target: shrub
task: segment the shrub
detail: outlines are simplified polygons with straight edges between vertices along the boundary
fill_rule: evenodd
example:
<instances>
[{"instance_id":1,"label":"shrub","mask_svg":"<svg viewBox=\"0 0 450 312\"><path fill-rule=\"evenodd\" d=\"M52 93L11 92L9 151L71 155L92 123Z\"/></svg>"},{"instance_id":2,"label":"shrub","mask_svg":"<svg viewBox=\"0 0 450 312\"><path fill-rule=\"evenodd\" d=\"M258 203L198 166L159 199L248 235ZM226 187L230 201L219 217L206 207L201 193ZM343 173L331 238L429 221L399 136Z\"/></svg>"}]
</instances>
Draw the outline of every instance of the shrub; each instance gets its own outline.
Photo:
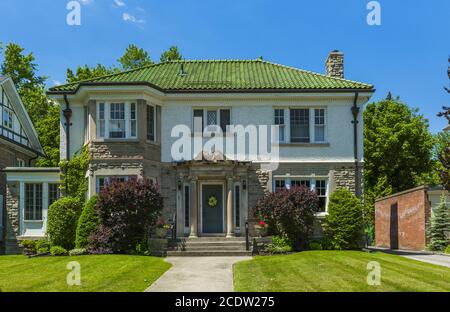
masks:
<instances>
[{"instance_id":1,"label":"shrub","mask_svg":"<svg viewBox=\"0 0 450 312\"><path fill-rule=\"evenodd\" d=\"M36 241L34 240L23 240L20 242L20 246L25 249L27 249L33 252L36 252Z\"/></svg>"},{"instance_id":2,"label":"shrub","mask_svg":"<svg viewBox=\"0 0 450 312\"><path fill-rule=\"evenodd\" d=\"M101 227L90 236L89 248L90 252L97 253L131 253L136 251L137 244L141 243L142 239L149 231L150 226L154 225L160 214L163 207L163 201L158 186L148 179L140 179L132 178L125 182L113 181L101 190L99 194L96 207Z\"/></svg>"},{"instance_id":3,"label":"shrub","mask_svg":"<svg viewBox=\"0 0 450 312\"><path fill-rule=\"evenodd\" d=\"M86 177L86 171L88 170L89 160L89 150L87 144L68 161L67 160L61 161L60 166L61 172L68 174L62 175L61 188L63 193L67 196L77 198L84 203L86 195L88 188L88 180Z\"/></svg>"},{"instance_id":4,"label":"shrub","mask_svg":"<svg viewBox=\"0 0 450 312\"><path fill-rule=\"evenodd\" d=\"M272 237L272 244L279 247L284 248L290 248L292 251L293 242L288 238L289 237L276 235Z\"/></svg>"},{"instance_id":5,"label":"shrub","mask_svg":"<svg viewBox=\"0 0 450 312\"><path fill-rule=\"evenodd\" d=\"M89 201L85 203L80 217L78 221L76 233L76 239L75 244L77 248L86 248L89 242L89 236L98 228L99 222L98 216L97 212L95 208L97 203L97 196L93 196Z\"/></svg>"},{"instance_id":6,"label":"shrub","mask_svg":"<svg viewBox=\"0 0 450 312\"><path fill-rule=\"evenodd\" d=\"M46 253L50 251L50 244L48 240L46 239L41 239L37 241L36 240L35 246L37 253Z\"/></svg>"},{"instance_id":7,"label":"shrub","mask_svg":"<svg viewBox=\"0 0 450 312\"><path fill-rule=\"evenodd\" d=\"M77 223L81 212L82 203L78 198L65 197L54 202L48 209L48 225L47 232L52 246L61 246L67 249L71 249L74 247Z\"/></svg>"},{"instance_id":8,"label":"shrub","mask_svg":"<svg viewBox=\"0 0 450 312\"><path fill-rule=\"evenodd\" d=\"M347 249L355 249L360 247L363 237L363 227L362 208L359 199L347 189L342 188L335 191L330 197L328 207L328 214L326 217L324 225L325 234L334 249L344 250Z\"/></svg>"},{"instance_id":9,"label":"shrub","mask_svg":"<svg viewBox=\"0 0 450 312\"><path fill-rule=\"evenodd\" d=\"M309 249L312 250L321 250L323 249L321 243L319 242L311 242L309 245Z\"/></svg>"},{"instance_id":10,"label":"shrub","mask_svg":"<svg viewBox=\"0 0 450 312\"><path fill-rule=\"evenodd\" d=\"M284 189L277 192L271 193L259 200L255 208L255 217L260 221L264 221L269 224L270 229L274 234L288 237L296 247L302 247L307 246L307 241L313 230L314 217L314 213L318 211L318 198L316 193L303 186Z\"/></svg>"},{"instance_id":11,"label":"shrub","mask_svg":"<svg viewBox=\"0 0 450 312\"><path fill-rule=\"evenodd\" d=\"M450 231L450 215L449 208L446 203L446 199L445 196L442 196L440 202L433 212L433 216L431 218L430 223L427 228L427 233L429 241L428 249L434 251L443 251L448 245L448 239L445 232Z\"/></svg>"},{"instance_id":12,"label":"shrub","mask_svg":"<svg viewBox=\"0 0 450 312\"><path fill-rule=\"evenodd\" d=\"M448 245L444 251L445 253L450 254L450 245Z\"/></svg>"},{"instance_id":13,"label":"shrub","mask_svg":"<svg viewBox=\"0 0 450 312\"><path fill-rule=\"evenodd\" d=\"M64 248L60 246L52 246L50 250L51 255L54 256L63 256L67 255L67 250Z\"/></svg>"},{"instance_id":14,"label":"shrub","mask_svg":"<svg viewBox=\"0 0 450 312\"><path fill-rule=\"evenodd\" d=\"M84 255L87 254L87 250L84 248L75 248L77 249L73 249L69 251L69 255L72 256Z\"/></svg>"}]
</instances>

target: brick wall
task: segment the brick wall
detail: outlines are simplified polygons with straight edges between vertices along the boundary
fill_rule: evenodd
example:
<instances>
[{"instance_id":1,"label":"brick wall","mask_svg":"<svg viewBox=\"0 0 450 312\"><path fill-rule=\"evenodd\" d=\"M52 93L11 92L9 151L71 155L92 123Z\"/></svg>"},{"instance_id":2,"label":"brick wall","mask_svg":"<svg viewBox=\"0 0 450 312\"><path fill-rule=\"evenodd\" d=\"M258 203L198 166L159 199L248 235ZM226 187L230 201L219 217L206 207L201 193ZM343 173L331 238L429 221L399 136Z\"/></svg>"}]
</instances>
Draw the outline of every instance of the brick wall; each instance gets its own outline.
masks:
<instances>
[{"instance_id":1,"label":"brick wall","mask_svg":"<svg viewBox=\"0 0 450 312\"><path fill-rule=\"evenodd\" d=\"M377 200L375 204L375 220L376 246L395 249L418 250L424 250L426 245L426 225L429 219L431 207L427 194L427 188L424 186L402 192Z\"/></svg>"}]
</instances>

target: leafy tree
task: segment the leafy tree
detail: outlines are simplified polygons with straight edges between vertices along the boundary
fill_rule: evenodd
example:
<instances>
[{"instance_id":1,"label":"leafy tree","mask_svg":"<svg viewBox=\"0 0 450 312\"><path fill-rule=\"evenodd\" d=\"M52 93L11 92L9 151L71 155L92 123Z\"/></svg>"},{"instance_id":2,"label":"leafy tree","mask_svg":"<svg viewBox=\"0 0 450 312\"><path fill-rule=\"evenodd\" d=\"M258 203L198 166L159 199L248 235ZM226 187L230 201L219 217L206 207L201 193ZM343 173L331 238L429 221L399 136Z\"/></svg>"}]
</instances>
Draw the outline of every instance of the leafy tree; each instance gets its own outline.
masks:
<instances>
[{"instance_id":1,"label":"leafy tree","mask_svg":"<svg viewBox=\"0 0 450 312\"><path fill-rule=\"evenodd\" d=\"M57 166L59 159L59 107L47 98L45 91L45 84L46 77L37 75L37 67L33 53L25 55L22 47L14 43L9 43L4 50L4 59L1 68L2 75L9 75L14 82L17 88L26 109L35 128L47 157L48 158L39 158L36 164L38 166Z\"/></svg>"},{"instance_id":2,"label":"leafy tree","mask_svg":"<svg viewBox=\"0 0 450 312\"><path fill-rule=\"evenodd\" d=\"M435 251L442 251L446 248L449 243L449 239L447 238L446 233L450 231L450 215L449 206L447 205L445 196L442 196L439 205L433 210L433 214L431 218L427 233L429 241L428 249Z\"/></svg>"},{"instance_id":3,"label":"leafy tree","mask_svg":"<svg viewBox=\"0 0 450 312\"><path fill-rule=\"evenodd\" d=\"M119 61L123 70L129 70L140 67L154 64L149 57L148 52L141 48L138 48L135 44L130 44L126 49L125 54L117 60Z\"/></svg>"},{"instance_id":4,"label":"leafy tree","mask_svg":"<svg viewBox=\"0 0 450 312\"><path fill-rule=\"evenodd\" d=\"M439 169L439 173L443 184L446 190L450 192L450 140L447 140L446 144L442 146L442 151L438 155L439 161L442 166ZM444 106L442 112L439 112L437 116L446 118L449 126L450 126L450 107ZM447 73L450 80L450 65L447 69ZM446 92L450 94L450 88L445 88ZM450 63L450 58L448 59L449 63Z\"/></svg>"},{"instance_id":5,"label":"leafy tree","mask_svg":"<svg viewBox=\"0 0 450 312\"><path fill-rule=\"evenodd\" d=\"M101 64L98 64L94 67L90 67L87 65L82 66L78 66L75 72L75 74L71 69L67 69L67 77L66 79L67 83L71 83L83 80L85 80L112 74L119 72L119 69L114 67L107 67Z\"/></svg>"},{"instance_id":6,"label":"leafy tree","mask_svg":"<svg viewBox=\"0 0 450 312\"><path fill-rule=\"evenodd\" d=\"M171 46L168 50L162 53L160 57L160 62L163 62L177 60L182 60L183 57L182 56L177 47L178 46Z\"/></svg>"},{"instance_id":7,"label":"leafy tree","mask_svg":"<svg viewBox=\"0 0 450 312\"><path fill-rule=\"evenodd\" d=\"M347 249L355 249L360 247L362 242L363 226L362 208L359 199L346 188L342 188L337 190L331 194L328 206L328 214L326 217L324 225L325 235L334 249L344 250Z\"/></svg>"},{"instance_id":8,"label":"leafy tree","mask_svg":"<svg viewBox=\"0 0 450 312\"><path fill-rule=\"evenodd\" d=\"M96 209L97 200L98 196L92 196L90 200L86 202L84 206L78 222L76 233L76 240L75 242L76 248L87 248L89 241L89 237L93 232L97 230L99 223L98 215Z\"/></svg>"},{"instance_id":9,"label":"leafy tree","mask_svg":"<svg viewBox=\"0 0 450 312\"><path fill-rule=\"evenodd\" d=\"M418 114L418 110L410 108L398 98L393 100L383 100L377 103L369 104L364 114L364 147L365 163L364 174L366 190L373 190L379 181L379 177L386 177L386 184L392 187L392 192L402 191L416 186L421 175L431 171L432 165L431 153L433 144L433 138L428 129L428 122L423 116Z\"/></svg>"}]
</instances>

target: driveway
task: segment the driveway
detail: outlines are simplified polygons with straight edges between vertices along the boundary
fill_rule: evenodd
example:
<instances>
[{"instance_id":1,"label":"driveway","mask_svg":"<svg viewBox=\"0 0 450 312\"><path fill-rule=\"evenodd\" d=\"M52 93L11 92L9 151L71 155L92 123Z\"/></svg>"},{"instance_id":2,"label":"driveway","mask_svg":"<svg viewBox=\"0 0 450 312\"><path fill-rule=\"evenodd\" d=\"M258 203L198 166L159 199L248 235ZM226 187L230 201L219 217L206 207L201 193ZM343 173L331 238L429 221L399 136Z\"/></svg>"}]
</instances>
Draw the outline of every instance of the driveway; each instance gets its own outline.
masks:
<instances>
[{"instance_id":1,"label":"driveway","mask_svg":"<svg viewBox=\"0 0 450 312\"><path fill-rule=\"evenodd\" d=\"M395 250L379 247L371 247L368 249L380 251L401 256L407 258L438 265L444 266L450 268L450 255L432 254L434 253L423 251L419 251L399 250Z\"/></svg>"},{"instance_id":2,"label":"driveway","mask_svg":"<svg viewBox=\"0 0 450 312\"><path fill-rule=\"evenodd\" d=\"M252 257L167 257L166 261L174 265L154 283L150 287L146 289L146 292L230 292L234 291L233 282L233 264L243 260L250 260Z\"/></svg>"}]
</instances>

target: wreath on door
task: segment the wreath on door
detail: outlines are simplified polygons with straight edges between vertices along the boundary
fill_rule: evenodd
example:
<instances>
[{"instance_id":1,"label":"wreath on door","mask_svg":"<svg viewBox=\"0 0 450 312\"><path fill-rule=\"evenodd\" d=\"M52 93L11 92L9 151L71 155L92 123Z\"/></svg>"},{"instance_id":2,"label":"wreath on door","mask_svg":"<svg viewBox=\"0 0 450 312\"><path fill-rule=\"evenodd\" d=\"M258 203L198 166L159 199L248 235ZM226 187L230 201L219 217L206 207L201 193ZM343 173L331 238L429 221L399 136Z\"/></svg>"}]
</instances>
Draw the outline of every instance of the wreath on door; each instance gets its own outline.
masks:
<instances>
[{"instance_id":1,"label":"wreath on door","mask_svg":"<svg viewBox=\"0 0 450 312\"><path fill-rule=\"evenodd\" d=\"M216 197L214 196L210 196L208 199L208 205L212 208L216 207L218 203L218 201Z\"/></svg>"}]
</instances>

